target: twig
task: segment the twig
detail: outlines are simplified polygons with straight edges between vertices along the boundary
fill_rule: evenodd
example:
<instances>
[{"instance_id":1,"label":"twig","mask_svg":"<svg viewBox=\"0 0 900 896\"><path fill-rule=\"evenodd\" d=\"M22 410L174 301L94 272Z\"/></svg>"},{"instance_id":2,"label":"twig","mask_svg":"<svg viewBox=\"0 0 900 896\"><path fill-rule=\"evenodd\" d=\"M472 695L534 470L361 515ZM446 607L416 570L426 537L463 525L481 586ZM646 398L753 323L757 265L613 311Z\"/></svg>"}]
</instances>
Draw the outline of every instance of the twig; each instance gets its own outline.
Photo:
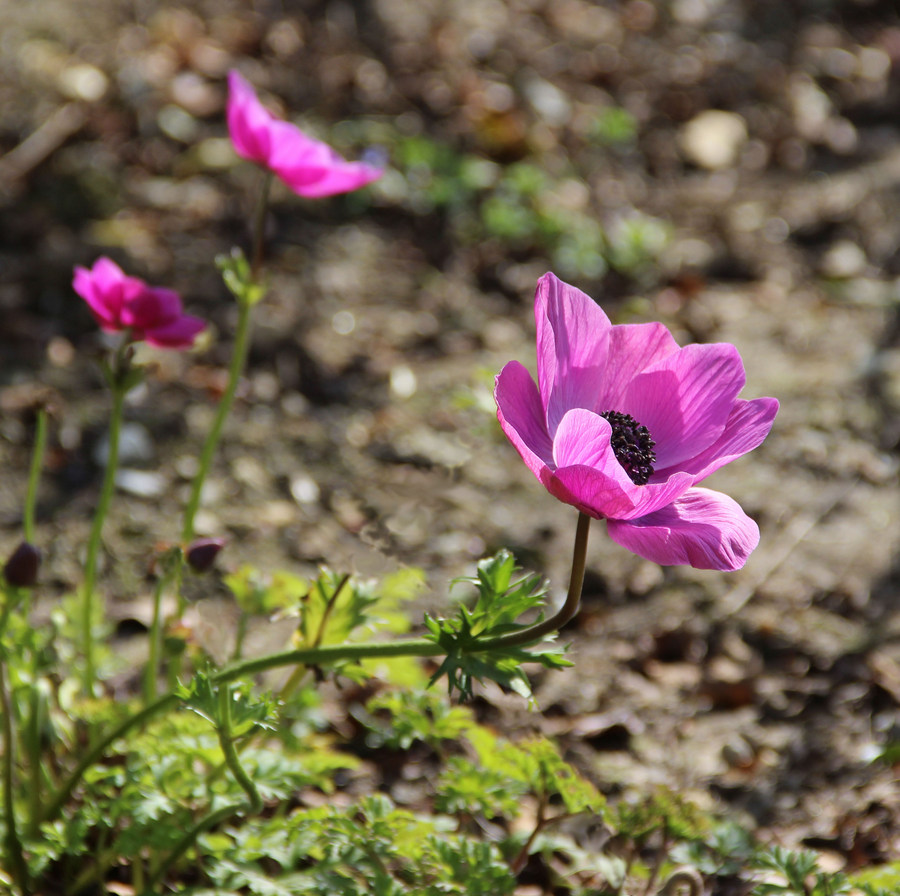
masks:
<instances>
[{"instance_id":1,"label":"twig","mask_svg":"<svg viewBox=\"0 0 900 896\"><path fill-rule=\"evenodd\" d=\"M704 885L701 875L692 867L684 866L676 869L672 872L658 892L657 896L683 896L683 889L687 888L687 896L703 896L704 890Z\"/></svg>"},{"instance_id":2,"label":"twig","mask_svg":"<svg viewBox=\"0 0 900 896\"><path fill-rule=\"evenodd\" d=\"M58 149L87 122L87 114L85 108L79 103L68 103L58 108L34 131L13 149L0 158L0 187L12 193L19 185L18 182L48 158Z\"/></svg>"}]
</instances>

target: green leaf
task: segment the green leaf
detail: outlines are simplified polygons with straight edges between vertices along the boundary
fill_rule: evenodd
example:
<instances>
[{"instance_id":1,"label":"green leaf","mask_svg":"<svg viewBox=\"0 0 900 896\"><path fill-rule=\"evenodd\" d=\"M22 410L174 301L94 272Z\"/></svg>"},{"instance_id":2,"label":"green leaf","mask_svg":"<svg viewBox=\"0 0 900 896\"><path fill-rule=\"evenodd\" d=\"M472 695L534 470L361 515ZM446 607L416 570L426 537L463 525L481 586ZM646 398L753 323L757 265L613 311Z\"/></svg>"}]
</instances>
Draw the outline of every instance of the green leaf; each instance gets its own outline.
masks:
<instances>
[{"instance_id":1,"label":"green leaf","mask_svg":"<svg viewBox=\"0 0 900 896\"><path fill-rule=\"evenodd\" d=\"M294 605L300 597L309 590L310 584L308 580L285 571L277 571L269 575L261 573L256 567L244 565L235 572L224 577L225 584L230 589L242 611L249 614L268 615Z\"/></svg>"},{"instance_id":2,"label":"green leaf","mask_svg":"<svg viewBox=\"0 0 900 896\"><path fill-rule=\"evenodd\" d=\"M464 707L452 705L440 695L431 691L394 691L373 697L366 706L367 716L364 721L381 744L396 749L407 749L417 740L434 745L446 740L456 740L471 730L476 724L470 710Z\"/></svg>"},{"instance_id":3,"label":"green leaf","mask_svg":"<svg viewBox=\"0 0 900 896\"><path fill-rule=\"evenodd\" d=\"M566 649L553 643L553 635L540 647L528 649L522 646L482 648L482 644L489 639L525 629L543 618L541 613L527 624L518 621L522 615L543 607L547 596L547 586L540 576L520 570L510 552L502 548L495 556L479 561L476 577L458 580L477 587L477 596L473 607L460 606L456 618L436 619L426 616L427 637L439 644L446 657L429 683L447 676L449 692L458 691L463 699L471 698L473 682L489 678L527 698L531 696L530 682L521 666L525 663L538 663L548 668L561 668L572 664L562 656Z\"/></svg>"},{"instance_id":4,"label":"green leaf","mask_svg":"<svg viewBox=\"0 0 900 896\"><path fill-rule=\"evenodd\" d=\"M641 842L656 831L664 831L671 840L701 840L708 830L709 822L705 814L693 803L679 794L664 787L658 787L654 792L634 801L622 800L612 808L609 819L611 827L624 837Z\"/></svg>"},{"instance_id":5,"label":"green leaf","mask_svg":"<svg viewBox=\"0 0 900 896\"><path fill-rule=\"evenodd\" d=\"M252 306L257 303L265 296L267 289L265 282L254 280L251 266L242 250L236 247L228 254L220 254L216 256L215 261L217 267L228 290L232 293L239 303Z\"/></svg>"},{"instance_id":6,"label":"green leaf","mask_svg":"<svg viewBox=\"0 0 900 896\"><path fill-rule=\"evenodd\" d=\"M272 729L275 715L275 702L270 696L254 696L244 692L241 688L227 685L215 685L207 671L198 671L188 685L180 683L175 687L175 693L187 707L217 728L221 727L224 721L220 716L219 698L218 693L220 687L230 688L230 710L229 729L231 738L239 738L257 729Z\"/></svg>"},{"instance_id":7,"label":"green leaf","mask_svg":"<svg viewBox=\"0 0 900 896\"><path fill-rule=\"evenodd\" d=\"M888 896L892 893L900 892L900 861L896 861L886 864L861 870L852 877L853 883L858 887L868 896Z\"/></svg>"}]
</instances>

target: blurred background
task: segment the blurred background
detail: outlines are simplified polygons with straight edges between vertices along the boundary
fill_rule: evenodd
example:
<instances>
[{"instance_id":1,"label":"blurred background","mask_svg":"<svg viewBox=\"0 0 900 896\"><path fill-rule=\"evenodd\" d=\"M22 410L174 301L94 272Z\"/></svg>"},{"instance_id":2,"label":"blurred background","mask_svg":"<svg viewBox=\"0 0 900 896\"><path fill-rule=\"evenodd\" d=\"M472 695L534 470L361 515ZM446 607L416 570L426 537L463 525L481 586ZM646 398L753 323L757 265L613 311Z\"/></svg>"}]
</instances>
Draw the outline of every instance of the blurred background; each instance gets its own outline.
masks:
<instances>
[{"instance_id":1,"label":"blurred background","mask_svg":"<svg viewBox=\"0 0 900 896\"><path fill-rule=\"evenodd\" d=\"M584 610L570 631L579 673L549 677L538 695L546 715L529 719L490 692L480 711L553 730L582 765L610 787L673 783L785 841L830 850L847 867L886 859L900 848L900 803L889 764L870 761L900 739L900 485L900 12L891 0L608 0L351 0L165 3L152 0L6 0L0 11L0 544L17 543L36 403L50 401L55 413L40 509L48 602L74 587L103 459L107 399L96 363L103 345L85 305L71 290L72 267L108 254L129 273L180 291L188 311L212 320L211 338L193 354L146 352L152 373L129 403L120 494L108 531L110 615L123 631L143 618L149 545L174 537L197 451L224 383L236 313L212 263L215 255L243 245L260 172L233 155L224 121L227 70L236 66L254 85L267 106L354 159L372 150L389 159L386 175L366 191L324 201L303 201L276 184L268 227L269 296L258 308L249 368L197 526L199 533L233 537L222 563L313 571L319 562L368 574L413 564L428 572L431 604L444 604L448 581L503 544L564 590L576 513L547 496L498 431L491 392L494 374L511 358L534 365L532 302L536 279L548 269L594 296L616 322L663 320L680 341L733 341L748 367L747 397L775 395L783 406L768 442L712 479L760 522L762 543L741 574L657 568L608 542L595 523Z\"/></svg>"}]
</instances>

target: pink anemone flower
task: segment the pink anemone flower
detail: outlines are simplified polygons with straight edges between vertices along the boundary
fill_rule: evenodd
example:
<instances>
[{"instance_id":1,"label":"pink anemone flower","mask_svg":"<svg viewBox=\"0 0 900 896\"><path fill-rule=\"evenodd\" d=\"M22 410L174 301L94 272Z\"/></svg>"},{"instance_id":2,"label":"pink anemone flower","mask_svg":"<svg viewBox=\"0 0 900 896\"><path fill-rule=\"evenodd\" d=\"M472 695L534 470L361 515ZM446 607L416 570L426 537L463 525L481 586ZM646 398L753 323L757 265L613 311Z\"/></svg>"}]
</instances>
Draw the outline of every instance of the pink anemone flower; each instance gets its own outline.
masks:
<instances>
[{"instance_id":1,"label":"pink anemone flower","mask_svg":"<svg viewBox=\"0 0 900 896\"><path fill-rule=\"evenodd\" d=\"M235 70L229 72L229 97L227 105L227 119L230 136L237 154L268 169L281 179L292 191L305 198L320 198L356 190L379 178L383 172L382 168L363 162L347 162L329 146L307 135L294 125L276 118L263 107L250 84Z\"/></svg>"},{"instance_id":2,"label":"pink anemone flower","mask_svg":"<svg viewBox=\"0 0 900 896\"><path fill-rule=\"evenodd\" d=\"M595 518L606 519L611 539L638 555L662 565L688 564L699 569L735 570L741 567L759 542L759 528L729 496L696 485L719 468L757 447L768 434L779 406L776 398L738 399L746 377L737 348L726 343L679 346L661 322L613 326L601 308L587 295L547 272L538 282L535 301L538 386L521 363L510 361L496 377L495 395L501 427L533 473L555 497Z\"/></svg>"},{"instance_id":3,"label":"pink anemone flower","mask_svg":"<svg viewBox=\"0 0 900 896\"><path fill-rule=\"evenodd\" d=\"M180 298L174 291L150 286L140 279L128 276L109 258L100 257L91 269L76 266L73 281L73 290L86 301L94 317L104 331L113 332L129 330L134 341L143 341L161 348L184 349L190 347L198 334L207 324L201 319L184 313Z\"/></svg>"}]
</instances>

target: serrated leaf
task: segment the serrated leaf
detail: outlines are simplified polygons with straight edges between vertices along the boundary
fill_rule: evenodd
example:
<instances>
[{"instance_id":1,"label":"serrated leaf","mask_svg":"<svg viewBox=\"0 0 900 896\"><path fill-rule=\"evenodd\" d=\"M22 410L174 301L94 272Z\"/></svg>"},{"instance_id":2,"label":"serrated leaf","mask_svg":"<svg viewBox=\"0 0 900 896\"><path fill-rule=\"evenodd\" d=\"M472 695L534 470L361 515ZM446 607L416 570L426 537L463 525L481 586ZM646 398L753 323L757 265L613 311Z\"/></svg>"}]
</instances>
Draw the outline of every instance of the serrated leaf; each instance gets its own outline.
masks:
<instances>
[{"instance_id":1,"label":"serrated leaf","mask_svg":"<svg viewBox=\"0 0 900 896\"><path fill-rule=\"evenodd\" d=\"M341 576L327 569L323 569L319 577L301 598L297 607L301 618L294 638L296 647L312 647L346 642L353 631L368 620L367 610L378 602L378 595L345 575Z\"/></svg>"},{"instance_id":2,"label":"serrated leaf","mask_svg":"<svg viewBox=\"0 0 900 896\"><path fill-rule=\"evenodd\" d=\"M254 615L269 615L295 605L300 597L309 590L310 584L307 579L286 571L277 571L271 574L264 574L252 565L244 565L234 572L224 577L224 582L234 596L243 613Z\"/></svg>"},{"instance_id":3,"label":"serrated leaf","mask_svg":"<svg viewBox=\"0 0 900 896\"><path fill-rule=\"evenodd\" d=\"M548 668L560 668L572 664L562 656L565 649L553 643L552 636L542 645L528 649L521 646L505 647L480 647L490 640L526 629L527 625L517 621L523 614L543 606L547 593L547 586L538 575L522 573L509 550L501 550L495 556L478 562L476 577L462 580L476 586L478 594L473 608L461 606L454 618L439 620L426 616L427 637L440 646L445 658L438 670L431 678L431 685L446 675L450 692L458 691L462 700L471 698L473 682L481 680L493 680L505 688L513 690L527 699L531 697L530 683L521 665L527 663L538 663ZM528 625L542 619L540 615Z\"/></svg>"},{"instance_id":4,"label":"serrated leaf","mask_svg":"<svg viewBox=\"0 0 900 896\"><path fill-rule=\"evenodd\" d=\"M275 712L275 704L270 696L253 696L236 687L222 684L215 685L206 671L198 671L189 684L179 683L174 690L185 706L218 728L224 723L220 715L219 688L228 687L230 700L229 727L230 737L239 738L256 729L272 729Z\"/></svg>"}]
</instances>

